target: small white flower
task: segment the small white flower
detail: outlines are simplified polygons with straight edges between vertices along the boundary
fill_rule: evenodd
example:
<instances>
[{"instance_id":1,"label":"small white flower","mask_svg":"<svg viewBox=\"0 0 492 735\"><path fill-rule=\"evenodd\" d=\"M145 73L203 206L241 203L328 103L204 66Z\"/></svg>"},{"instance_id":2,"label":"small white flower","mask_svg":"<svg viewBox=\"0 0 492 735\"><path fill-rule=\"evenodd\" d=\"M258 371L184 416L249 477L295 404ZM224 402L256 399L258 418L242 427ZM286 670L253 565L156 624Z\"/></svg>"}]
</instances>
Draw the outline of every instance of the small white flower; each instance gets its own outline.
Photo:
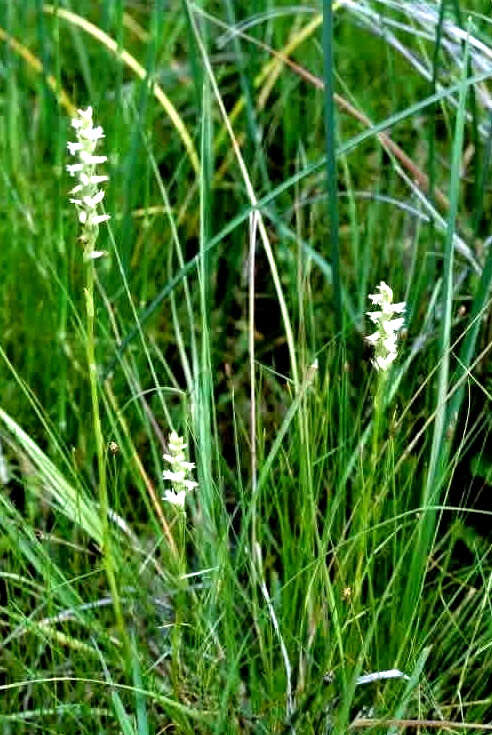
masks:
<instances>
[{"instance_id":1,"label":"small white flower","mask_svg":"<svg viewBox=\"0 0 492 735\"><path fill-rule=\"evenodd\" d=\"M181 437L174 431L172 431L169 437L168 442L170 451L174 454L183 450L187 445L184 441L182 437Z\"/></svg>"},{"instance_id":2,"label":"small white flower","mask_svg":"<svg viewBox=\"0 0 492 735\"><path fill-rule=\"evenodd\" d=\"M111 219L109 214L104 214L102 215L91 215L90 220L91 224L96 225L98 225Z\"/></svg>"},{"instance_id":3,"label":"small white flower","mask_svg":"<svg viewBox=\"0 0 492 735\"><path fill-rule=\"evenodd\" d=\"M387 334L394 334L401 329L404 323L404 318L398 318L388 321L384 321L383 324L385 330Z\"/></svg>"},{"instance_id":4,"label":"small white flower","mask_svg":"<svg viewBox=\"0 0 492 735\"><path fill-rule=\"evenodd\" d=\"M385 371L390 367L397 355L396 351L395 353L391 352L384 356L377 356L374 361L375 366L378 370Z\"/></svg>"},{"instance_id":5,"label":"small white flower","mask_svg":"<svg viewBox=\"0 0 492 735\"><path fill-rule=\"evenodd\" d=\"M382 343L387 352L392 353L396 353L396 337L395 335L385 338Z\"/></svg>"},{"instance_id":6,"label":"small white flower","mask_svg":"<svg viewBox=\"0 0 492 735\"><path fill-rule=\"evenodd\" d=\"M189 471L195 468L195 463L191 462L184 461L184 453L180 453L173 456L169 454L163 454L163 458L168 462L172 464L179 460L180 467L188 471Z\"/></svg>"},{"instance_id":7,"label":"small white flower","mask_svg":"<svg viewBox=\"0 0 492 735\"><path fill-rule=\"evenodd\" d=\"M87 140L93 141L97 141L104 137L105 137L103 130L101 126L98 126L94 128L81 129L80 135Z\"/></svg>"},{"instance_id":8,"label":"small white flower","mask_svg":"<svg viewBox=\"0 0 492 735\"><path fill-rule=\"evenodd\" d=\"M91 166L105 163L107 160L107 156L101 155L94 155L86 150L82 149L79 154L79 157L83 164L86 164L87 166Z\"/></svg>"},{"instance_id":9,"label":"small white flower","mask_svg":"<svg viewBox=\"0 0 492 735\"><path fill-rule=\"evenodd\" d=\"M185 500L186 494L186 490L183 490L176 493L174 490L166 490L164 496L164 500L172 504L184 509Z\"/></svg>"},{"instance_id":10,"label":"small white flower","mask_svg":"<svg viewBox=\"0 0 492 735\"><path fill-rule=\"evenodd\" d=\"M92 125L92 120L93 110L92 106L88 106L85 110L79 108L77 111L80 117L86 121L91 123Z\"/></svg>"},{"instance_id":11,"label":"small white flower","mask_svg":"<svg viewBox=\"0 0 492 735\"><path fill-rule=\"evenodd\" d=\"M174 484L182 484L185 479L186 474L184 470L176 471L168 470L164 470L163 475L164 479L169 481Z\"/></svg>"},{"instance_id":12,"label":"small white flower","mask_svg":"<svg viewBox=\"0 0 492 735\"><path fill-rule=\"evenodd\" d=\"M109 180L109 177L106 175L94 175L90 177L89 177L87 181L87 184L93 184L97 185L100 183L105 182Z\"/></svg>"},{"instance_id":13,"label":"small white flower","mask_svg":"<svg viewBox=\"0 0 492 735\"><path fill-rule=\"evenodd\" d=\"M69 142L71 141L67 142L67 147L69 151L70 155L76 155L76 153L82 149L82 143L78 142Z\"/></svg>"},{"instance_id":14,"label":"small white flower","mask_svg":"<svg viewBox=\"0 0 492 735\"><path fill-rule=\"evenodd\" d=\"M78 118L73 118L71 122L73 127L76 129L83 127L92 127L92 118L93 110L91 106L90 106L85 109L77 109Z\"/></svg>"},{"instance_id":15,"label":"small white flower","mask_svg":"<svg viewBox=\"0 0 492 735\"><path fill-rule=\"evenodd\" d=\"M376 325L378 330L366 337L366 341L375 349L373 364L378 371L386 372L397 357L397 335L404 323L404 317L392 318L392 314L402 314L405 310L405 302L393 303L393 290L382 280L377 287L378 293L368 295L372 304L379 306L380 310L367 312L368 317Z\"/></svg>"},{"instance_id":16,"label":"small white flower","mask_svg":"<svg viewBox=\"0 0 492 735\"><path fill-rule=\"evenodd\" d=\"M83 165L79 163L80 164L70 164L66 166L67 172L68 172L70 176L75 176L75 174L83 171Z\"/></svg>"},{"instance_id":17,"label":"small white flower","mask_svg":"<svg viewBox=\"0 0 492 735\"><path fill-rule=\"evenodd\" d=\"M103 200L105 193L103 190L98 190L93 196L85 195L83 198L83 202L87 208L95 209L98 204Z\"/></svg>"},{"instance_id":18,"label":"small white flower","mask_svg":"<svg viewBox=\"0 0 492 735\"><path fill-rule=\"evenodd\" d=\"M379 293L375 294L369 294L369 298L372 303L381 305L386 302L391 303L393 299L393 291L385 282L381 281L379 285L377 286Z\"/></svg>"}]
</instances>

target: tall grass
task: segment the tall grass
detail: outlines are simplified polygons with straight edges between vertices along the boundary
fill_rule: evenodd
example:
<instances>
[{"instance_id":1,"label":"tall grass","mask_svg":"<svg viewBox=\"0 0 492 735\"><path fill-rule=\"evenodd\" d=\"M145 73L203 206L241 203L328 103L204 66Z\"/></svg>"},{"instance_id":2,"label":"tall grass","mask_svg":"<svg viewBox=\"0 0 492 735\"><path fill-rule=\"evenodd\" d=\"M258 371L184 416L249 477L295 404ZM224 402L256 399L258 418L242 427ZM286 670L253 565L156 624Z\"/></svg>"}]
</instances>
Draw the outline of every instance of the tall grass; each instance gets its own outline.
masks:
<instances>
[{"instance_id":1,"label":"tall grass","mask_svg":"<svg viewBox=\"0 0 492 735\"><path fill-rule=\"evenodd\" d=\"M492 43L489 2L348 0L307 5L263 2L54 2L4 0L0 7L1 88L0 349L0 576L2 581L1 732L160 733L435 733L492 731L492 660L490 518L490 288L492 279L490 193ZM71 116L89 104L105 132L104 151L109 156L106 207L112 220L99 231L97 247L109 254L85 268L65 170ZM368 293L383 279L407 308L396 361L382 380L371 361ZM172 428L184 437L199 486L187 495L184 513L164 500L163 457ZM88 276L95 310L87 315L84 294ZM91 391L86 356L97 365Z\"/></svg>"}]
</instances>

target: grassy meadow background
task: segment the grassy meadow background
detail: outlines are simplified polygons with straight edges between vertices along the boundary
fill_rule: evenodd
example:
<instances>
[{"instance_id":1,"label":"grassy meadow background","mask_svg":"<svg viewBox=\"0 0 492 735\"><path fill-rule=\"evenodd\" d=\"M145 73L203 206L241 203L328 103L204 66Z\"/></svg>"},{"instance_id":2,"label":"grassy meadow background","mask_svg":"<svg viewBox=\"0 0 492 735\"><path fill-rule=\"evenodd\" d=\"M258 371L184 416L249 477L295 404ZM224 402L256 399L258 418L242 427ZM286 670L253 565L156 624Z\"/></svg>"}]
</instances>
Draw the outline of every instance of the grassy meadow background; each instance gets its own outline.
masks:
<instances>
[{"instance_id":1,"label":"grassy meadow background","mask_svg":"<svg viewBox=\"0 0 492 735\"><path fill-rule=\"evenodd\" d=\"M462 733L492 731L491 478L491 284L492 21L490 0L345 0L298 4L269 0L139 0L0 0L0 729L2 733L313 733ZM105 208L112 220L101 226L97 246L108 254L84 265L76 212L68 201L67 140L74 140L69 118L90 104L105 134L97 152L108 156ZM383 381L370 363L368 297L382 279L407 306L397 360ZM187 497L185 517L164 501L163 454L171 428L185 437L199 487ZM86 352L90 335L84 301L86 278L95 276L95 340L104 465L99 462ZM108 513L101 504L101 467L107 485Z\"/></svg>"}]
</instances>

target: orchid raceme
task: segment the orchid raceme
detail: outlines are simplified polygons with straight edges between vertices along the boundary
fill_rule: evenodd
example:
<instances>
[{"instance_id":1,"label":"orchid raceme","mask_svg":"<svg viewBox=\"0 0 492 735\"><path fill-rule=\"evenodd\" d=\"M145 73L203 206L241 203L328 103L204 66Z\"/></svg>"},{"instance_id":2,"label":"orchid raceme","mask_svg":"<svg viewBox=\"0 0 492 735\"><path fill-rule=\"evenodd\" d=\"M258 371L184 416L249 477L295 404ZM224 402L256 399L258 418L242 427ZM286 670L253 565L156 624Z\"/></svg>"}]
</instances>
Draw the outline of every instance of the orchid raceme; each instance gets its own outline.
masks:
<instances>
[{"instance_id":1,"label":"orchid raceme","mask_svg":"<svg viewBox=\"0 0 492 735\"><path fill-rule=\"evenodd\" d=\"M164 499L168 502L183 509L187 493L197 487L198 483L191 479L190 475L196 464L186 461L186 456L184 451L187 446L182 438L173 430L169 436L168 441L169 452L163 455L164 460L169 463L170 469L164 470L163 475L164 480L168 480L171 484L171 489L165 489Z\"/></svg>"},{"instance_id":2,"label":"orchid raceme","mask_svg":"<svg viewBox=\"0 0 492 735\"><path fill-rule=\"evenodd\" d=\"M72 119L72 126L75 130L77 141L67 143L69 154L77 158L77 162L66 166L69 175L78 179L78 183L70 192L70 202L76 206L79 220L83 227L82 239L85 245L84 260L93 260L105 255L103 251L94 250L93 246L96 240L99 224L110 219L109 214L98 214L98 207L104 198L105 192L98 186L108 180L108 176L97 174L95 169L98 165L106 162L107 156L94 154L99 140L105 136L101 126L94 127L92 118L93 112L90 106L86 109L78 109L78 117Z\"/></svg>"},{"instance_id":3,"label":"orchid raceme","mask_svg":"<svg viewBox=\"0 0 492 735\"><path fill-rule=\"evenodd\" d=\"M404 322L404 317L392 318L396 314L403 314L405 310L405 302L393 303L393 290L382 280L377 287L378 293L368 295L373 305L380 306L379 310L366 312L373 323L377 325L377 330L372 334L366 337L366 341L373 346L375 351L373 364L378 371L386 372L397 357L397 335Z\"/></svg>"}]
</instances>

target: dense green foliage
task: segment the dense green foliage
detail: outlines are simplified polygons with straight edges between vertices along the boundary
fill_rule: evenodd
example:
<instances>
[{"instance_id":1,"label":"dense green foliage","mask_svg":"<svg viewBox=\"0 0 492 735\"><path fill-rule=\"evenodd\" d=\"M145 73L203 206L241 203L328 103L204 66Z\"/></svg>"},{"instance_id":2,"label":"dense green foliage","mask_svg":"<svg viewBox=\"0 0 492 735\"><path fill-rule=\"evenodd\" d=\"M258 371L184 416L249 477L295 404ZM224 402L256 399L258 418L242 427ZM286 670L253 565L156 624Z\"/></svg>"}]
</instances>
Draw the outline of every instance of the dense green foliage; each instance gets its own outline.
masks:
<instances>
[{"instance_id":1,"label":"dense green foliage","mask_svg":"<svg viewBox=\"0 0 492 735\"><path fill-rule=\"evenodd\" d=\"M492 43L490 1L343 0L302 6L283 2L125 0L3 0L0 4L0 239L0 477L1 733L313 733L479 732L492 720L491 491L489 313L492 266L490 162L492 147ZM69 118L90 104L105 134L98 150L108 156L105 207L112 219L101 227L96 245L106 256L84 264L76 212L68 200L67 140L74 140ZM407 306L397 359L386 374L373 369L369 344L368 295L382 279ZM169 486L162 478L170 429L185 437L198 485L186 499L186 515L162 499ZM94 290L94 324L84 295ZM98 381L88 367L95 346Z\"/></svg>"}]
</instances>

